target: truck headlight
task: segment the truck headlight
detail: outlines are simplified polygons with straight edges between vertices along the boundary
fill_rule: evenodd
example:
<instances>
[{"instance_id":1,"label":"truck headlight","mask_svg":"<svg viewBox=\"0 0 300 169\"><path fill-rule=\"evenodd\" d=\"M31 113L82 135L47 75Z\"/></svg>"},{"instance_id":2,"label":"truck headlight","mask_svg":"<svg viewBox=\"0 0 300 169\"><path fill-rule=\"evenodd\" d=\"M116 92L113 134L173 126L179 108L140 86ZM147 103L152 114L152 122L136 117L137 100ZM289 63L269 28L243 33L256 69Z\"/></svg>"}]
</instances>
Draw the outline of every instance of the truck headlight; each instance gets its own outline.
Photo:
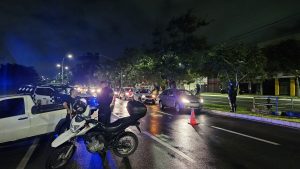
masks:
<instances>
[{"instance_id":1,"label":"truck headlight","mask_svg":"<svg viewBox=\"0 0 300 169\"><path fill-rule=\"evenodd\" d=\"M180 100L184 103L190 103L190 101L185 98L183 98Z\"/></svg>"}]
</instances>

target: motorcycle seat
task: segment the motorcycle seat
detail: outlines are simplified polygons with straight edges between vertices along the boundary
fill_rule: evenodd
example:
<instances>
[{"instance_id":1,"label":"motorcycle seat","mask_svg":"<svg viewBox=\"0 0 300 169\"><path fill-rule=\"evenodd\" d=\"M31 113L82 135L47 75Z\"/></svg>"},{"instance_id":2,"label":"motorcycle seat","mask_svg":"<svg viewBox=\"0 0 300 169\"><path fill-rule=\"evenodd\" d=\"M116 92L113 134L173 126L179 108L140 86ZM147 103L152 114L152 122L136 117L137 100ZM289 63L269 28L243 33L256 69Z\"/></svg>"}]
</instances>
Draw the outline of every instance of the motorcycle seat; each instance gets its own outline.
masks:
<instances>
[{"instance_id":1,"label":"motorcycle seat","mask_svg":"<svg viewBox=\"0 0 300 169\"><path fill-rule=\"evenodd\" d=\"M128 125L128 123L132 122L132 118L129 117L131 116L127 117L121 118L117 120L112 123L109 123L111 124L105 126L104 130L107 132L114 132L119 130L125 126L127 127Z\"/></svg>"}]
</instances>

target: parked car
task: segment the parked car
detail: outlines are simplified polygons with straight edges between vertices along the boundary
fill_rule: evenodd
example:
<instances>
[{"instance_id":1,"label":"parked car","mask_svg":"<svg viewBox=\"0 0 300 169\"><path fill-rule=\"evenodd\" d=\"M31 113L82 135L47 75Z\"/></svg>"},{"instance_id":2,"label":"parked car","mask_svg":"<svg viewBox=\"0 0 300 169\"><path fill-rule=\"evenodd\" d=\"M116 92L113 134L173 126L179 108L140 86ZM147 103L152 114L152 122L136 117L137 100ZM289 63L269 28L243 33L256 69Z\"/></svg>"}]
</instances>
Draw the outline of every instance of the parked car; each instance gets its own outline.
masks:
<instances>
[{"instance_id":1,"label":"parked car","mask_svg":"<svg viewBox=\"0 0 300 169\"><path fill-rule=\"evenodd\" d=\"M134 93L134 97L133 95L134 100L141 101L141 102L155 104L156 98L157 97L153 94L152 93L149 89L137 89Z\"/></svg>"},{"instance_id":2,"label":"parked car","mask_svg":"<svg viewBox=\"0 0 300 169\"><path fill-rule=\"evenodd\" d=\"M62 104L66 98L70 93L71 87L67 86L57 86L49 85L45 85L43 86L38 86L36 87L33 95L33 99L36 104L46 105L51 104Z\"/></svg>"},{"instance_id":3,"label":"parked car","mask_svg":"<svg viewBox=\"0 0 300 169\"><path fill-rule=\"evenodd\" d=\"M128 100L132 100L133 99L134 89L133 87L123 87L120 92L120 99Z\"/></svg>"},{"instance_id":4,"label":"parked car","mask_svg":"<svg viewBox=\"0 0 300 169\"><path fill-rule=\"evenodd\" d=\"M193 108L196 109L202 109L203 99L200 99L198 98L189 91L181 89L168 89L164 91L159 95L159 105L162 110L166 107L175 108L176 112L180 112L184 110Z\"/></svg>"}]
</instances>

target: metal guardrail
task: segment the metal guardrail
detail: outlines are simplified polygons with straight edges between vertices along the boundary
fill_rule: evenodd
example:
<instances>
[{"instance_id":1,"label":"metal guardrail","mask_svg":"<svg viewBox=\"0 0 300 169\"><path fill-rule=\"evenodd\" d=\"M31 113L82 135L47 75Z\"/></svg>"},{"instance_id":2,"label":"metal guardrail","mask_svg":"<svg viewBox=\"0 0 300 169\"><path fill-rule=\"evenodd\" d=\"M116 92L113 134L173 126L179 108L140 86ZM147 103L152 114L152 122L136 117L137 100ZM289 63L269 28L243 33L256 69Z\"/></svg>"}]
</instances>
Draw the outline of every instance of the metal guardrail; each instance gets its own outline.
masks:
<instances>
[{"instance_id":1,"label":"metal guardrail","mask_svg":"<svg viewBox=\"0 0 300 169\"><path fill-rule=\"evenodd\" d=\"M295 104L294 98L290 98L280 99L279 97L275 96L255 96L257 97L253 97L253 110L257 112L267 113L271 113L274 109L275 114L278 114L280 110L281 111L295 111L295 105L300 106L300 104ZM298 102L300 103L299 100Z\"/></svg>"}]
</instances>

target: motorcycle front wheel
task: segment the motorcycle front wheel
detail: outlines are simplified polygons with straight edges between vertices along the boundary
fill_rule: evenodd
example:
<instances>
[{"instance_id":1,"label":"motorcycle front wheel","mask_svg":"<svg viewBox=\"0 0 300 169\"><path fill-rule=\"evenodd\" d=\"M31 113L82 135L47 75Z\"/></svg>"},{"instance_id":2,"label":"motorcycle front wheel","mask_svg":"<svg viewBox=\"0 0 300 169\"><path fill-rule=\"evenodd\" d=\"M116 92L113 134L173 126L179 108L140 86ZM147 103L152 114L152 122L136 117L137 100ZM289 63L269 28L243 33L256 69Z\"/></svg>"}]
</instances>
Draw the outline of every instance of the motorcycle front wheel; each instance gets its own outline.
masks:
<instances>
[{"instance_id":1,"label":"motorcycle front wheel","mask_svg":"<svg viewBox=\"0 0 300 169\"><path fill-rule=\"evenodd\" d=\"M46 169L61 169L65 167L65 166L72 157L74 154L76 150L76 146L73 144L65 144L56 148L50 153L48 158L46 162ZM69 150L69 153L67 157L66 154L68 153Z\"/></svg>"},{"instance_id":2,"label":"motorcycle front wheel","mask_svg":"<svg viewBox=\"0 0 300 169\"><path fill-rule=\"evenodd\" d=\"M138 139L136 135L134 133L130 132L124 132L123 134L119 136L114 147L113 146L113 151L116 156L121 157L127 157L134 153L136 150L138 146Z\"/></svg>"}]
</instances>

